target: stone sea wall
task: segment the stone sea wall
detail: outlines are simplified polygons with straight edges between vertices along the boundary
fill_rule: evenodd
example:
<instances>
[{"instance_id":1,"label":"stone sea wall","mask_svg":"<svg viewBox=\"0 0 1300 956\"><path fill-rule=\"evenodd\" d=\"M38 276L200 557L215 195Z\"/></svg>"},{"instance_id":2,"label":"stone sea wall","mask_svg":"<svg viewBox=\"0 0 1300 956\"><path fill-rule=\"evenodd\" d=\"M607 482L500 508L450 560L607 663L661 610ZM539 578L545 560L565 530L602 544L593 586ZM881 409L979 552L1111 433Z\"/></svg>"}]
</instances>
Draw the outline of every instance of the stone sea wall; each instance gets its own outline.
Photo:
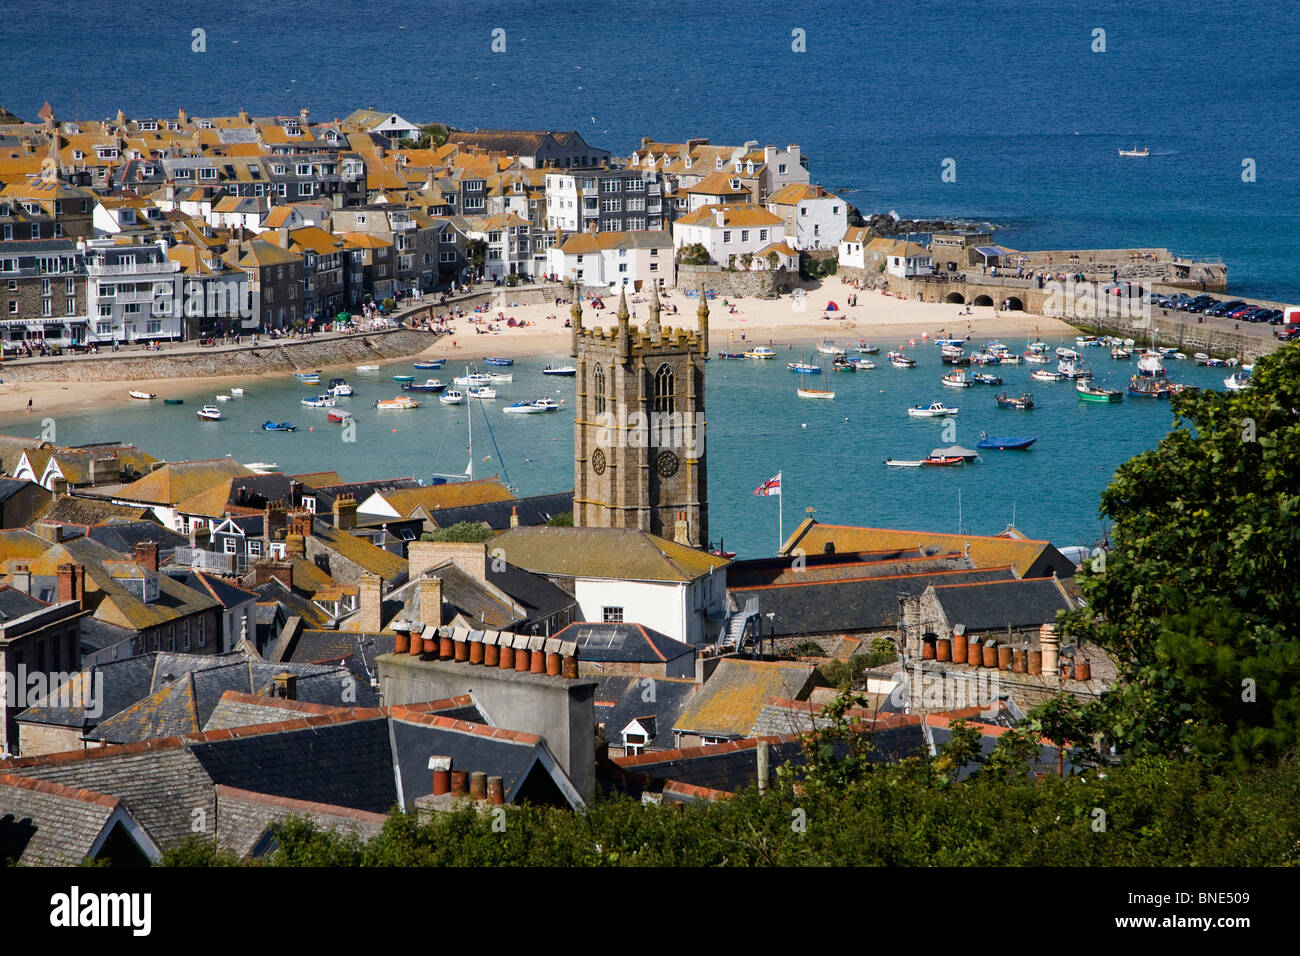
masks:
<instances>
[{"instance_id":1,"label":"stone sea wall","mask_svg":"<svg viewBox=\"0 0 1300 956\"><path fill-rule=\"evenodd\" d=\"M124 381L149 379L203 377L230 375L255 375L291 371L308 371L333 365L379 362L415 355L438 341L438 334L405 328L309 340L260 340L258 345L154 352L129 352L4 363L0 376L7 382L61 381L66 382Z\"/></svg>"},{"instance_id":2,"label":"stone sea wall","mask_svg":"<svg viewBox=\"0 0 1300 956\"><path fill-rule=\"evenodd\" d=\"M700 266L678 265L678 287L684 290L697 290L702 283L721 296L774 298L780 294L788 294L798 283L798 273L791 271L756 270L750 271L742 270L728 271L719 266Z\"/></svg>"}]
</instances>

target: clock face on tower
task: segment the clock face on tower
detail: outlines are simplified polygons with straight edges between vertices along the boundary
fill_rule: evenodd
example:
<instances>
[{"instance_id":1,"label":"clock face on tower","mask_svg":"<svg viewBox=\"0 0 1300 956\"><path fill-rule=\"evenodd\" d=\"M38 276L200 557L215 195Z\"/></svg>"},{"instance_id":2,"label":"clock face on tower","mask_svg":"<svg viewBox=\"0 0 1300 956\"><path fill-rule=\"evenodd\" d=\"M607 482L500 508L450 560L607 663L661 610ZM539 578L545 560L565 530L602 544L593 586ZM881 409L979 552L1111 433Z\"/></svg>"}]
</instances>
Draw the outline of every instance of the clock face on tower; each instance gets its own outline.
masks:
<instances>
[{"instance_id":1,"label":"clock face on tower","mask_svg":"<svg viewBox=\"0 0 1300 956\"><path fill-rule=\"evenodd\" d=\"M606 457L602 449L597 449L592 453L591 460L591 466L596 475L602 475L606 469Z\"/></svg>"},{"instance_id":2,"label":"clock face on tower","mask_svg":"<svg viewBox=\"0 0 1300 956\"><path fill-rule=\"evenodd\" d=\"M658 456L657 463L657 469L659 474L663 477L668 478L673 476L678 471L679 465L679 459L672 451L664 451Z\"/></svg>"}]
</instances>

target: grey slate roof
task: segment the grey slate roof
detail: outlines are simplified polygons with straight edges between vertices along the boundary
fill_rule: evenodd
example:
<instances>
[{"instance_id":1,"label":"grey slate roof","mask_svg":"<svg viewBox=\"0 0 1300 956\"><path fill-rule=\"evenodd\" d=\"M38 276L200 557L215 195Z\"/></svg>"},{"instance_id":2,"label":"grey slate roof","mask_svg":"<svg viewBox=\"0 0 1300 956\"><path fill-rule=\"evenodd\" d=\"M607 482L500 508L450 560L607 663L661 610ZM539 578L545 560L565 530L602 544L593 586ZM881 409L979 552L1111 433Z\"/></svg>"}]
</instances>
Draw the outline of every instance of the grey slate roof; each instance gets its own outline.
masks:
<instances>
[{"instance_id":1,"label":"grey slate roof","mask_svg":"<svg viewBox=\"0 0 1300 956\"><path fill-rule=\"evenodd\" d=\"M218 806L217 837L219 845L243 857L255 855L261 856L277 845L271 836L275 824L289 816L306 817L322 829L331 830L344 835L354 834L363 839L371 839L380 832L387 817L363 811L347 811L337 807L268 796L219 784L216 788Z\"/></svg>"},{"instance_id":2,"label":"grey slate roof","mask_svg":"<svg viewBox=\"0 0 1300 956\"><path fill-rule=\"evenodd\" d=\"M111 748L105 752L87 751L93 759L59 760L42 760L12 770L15 774L109 794L118 798L160 846L165 849L193 835L192 825L201 817L211 827L215 817L212 784L202 765L185 746L173 745L164 748L116 753Z\"/></svg>"},{"instance_id":3,"label":"grey slate roof","mask_svg":"<svg viewBox=\"0 0 1300 956\"><path fill-rule=\"evenodd\" d=\"M664 663L695 655L695 646L678 641L643 625L632 623L575 622L558 633L556 639L577 641L579 658L586 661L642 663Z\"/></svg>"},{"instance_id":4,"label":"grey slate roof","mask_svg":"<svg viewBox=\"0 0 1300 956\"><path fill-rule=\"evenodd\" d=\"M192 754L213 783L294 799L337 805L386 814L398 801L386 718L375 718L192 745Z\"/></svg>"},{"instance_id":5,"label":"grey slate roof","mask_svg":"<svg viewBox=\"0 0 1300 956\"><path fill-rule=\"evenodd\" d=\"M48 606L46 603L30 596L24 592L9 586L2 586L0 590L0 626L6 621L21 617L32 612Z\"/></svg>"},{"instance_id":6,"label":"grey slate roof","mask_svg":"<svg viewBox=\"0 0 1300 956\"><path fill-rule=\"evenodd\" d=\"M8 860L20 865L75 866L93 854L120 803L117 798L7 774L0 774L0 866Z\"/></svg>"},{"instance_id":7,"label":"grey slate roof","mask_svg":"<svg viewBox=\"0 0 1300 956\"><path fill-rule=\"evenodd\" d=\"M559 514L571 513L573 509L573 492L565 492L448 508L438 509L434 515L439 526L444 528L460 522L486 523L492 530L503 530L510 527L512 514L517 507L520 526L545 524L549 519Z\"/></svg>"},{"instance_id":8,"label":"grey slate roof","mask_svg":"<svg viewBox=\"0 0 1300 956\"><path fill-rule=\"evenodd\" d=\"M595 697L595 720L604 725L604 734L611 747L622 748L627 745L622 732L633 719L653 718L656 732L647 743L647 749L671 749L676 742L672 729L684 708L699 687L694 681L666 678L644 678L634 675L605 675L600 679Z\"/></svg>"},{"instance_id":9,"label":"grey slate roof","mask_svg":"<svg viewBox=\"0 0 1300 956\"><path fill-rule=\"evenodd\" d=\"M1054 622L1058 611L1069 610L1070 606L1051 577L1008 581L968 587L935 586L935 594L950 624L965 624L968 632L1034 626Z\"/></svg>"},{"instance_id":10,"label":"grey slate roof","mask_svg":"<svg viewBox=\"0 0 1300 956\"><path fill-rule=\"evenodd\" d=\"M762 614L774 613L774 618L764 624L764 633L777 636L858 631L896 627L900 610L898 595L918 596L929 586L963 582L981 582L1015 580L1009 568L945 572L916 575L846 579L761 587L729 588L729 595L742 607L748 597L757 596Z\"/></svg>"},{"instance_id":11,"label":"grey slate roof","mask_svg":"<svg viewBox=\"0 0 1300 956\"><path fill-rule=\"evenodd\" d=\"M88 529L87 537L108 547L121 554L134 556L136 545L143 542L158 543L160 564L178 547L188 547L188 538L152 522L146 521L114 521L92 526Z\"/></svg>"}]
</instances>

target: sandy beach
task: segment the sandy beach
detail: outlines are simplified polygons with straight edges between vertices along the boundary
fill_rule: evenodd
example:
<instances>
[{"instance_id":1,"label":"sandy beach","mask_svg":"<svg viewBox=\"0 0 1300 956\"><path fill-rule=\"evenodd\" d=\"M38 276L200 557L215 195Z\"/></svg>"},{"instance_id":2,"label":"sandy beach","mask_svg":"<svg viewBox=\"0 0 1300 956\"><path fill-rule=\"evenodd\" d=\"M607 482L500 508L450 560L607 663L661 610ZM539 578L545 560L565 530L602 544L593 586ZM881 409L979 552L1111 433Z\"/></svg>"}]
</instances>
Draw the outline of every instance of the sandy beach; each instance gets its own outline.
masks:
<instances>
[{"instance_id":1,"label":"sandy beach","mask_svg":"<svg viewBox=\"0 0 1300 956\"><path fill-rule=\"evenodd\" d=\"M768 344L792 352L828 338L850 347L863 338L884 350L917 347L940 334L979 342L1002 337L1013 348L1026 337L1074 335L1073 327L1058 319L1020 312L996 314L991 307L972 307L968 316L961 305L908 301L877 292L857 291L858 306L846 305L854 290L834 277L823 283L804 283L803 311L796 310L797 299L719 298L709 301L711 354ZM563 325L569 313L569 305L510 305L509 289L502 293L504 307L453 321L452 333L419 354L476 363L486 356L552 356L567 360L571 331ZM245 374L197 378L138 380L127 382L25 382L0 384L0 416L9 422L23 418L30 398L33 416L134 402L127 394L129 389L181 397L201 391L211 393L256 380ZM672 289L662 300L662 325L695 329L698 300ZM617 298L606 296L604 310L593 310L588 299L583 301L583 322L588 326L616 325ZM648 294L638 294L629 299L635 324L643 328L648 318ZM481 333L471 319L498 324L500 333ZM342 376L355 371L355 365L339 365ZM511 328L505 324L510 317L528 324ZM841 306L836 312L824 312L828 300Z\"/></svg>"}]
</instances>

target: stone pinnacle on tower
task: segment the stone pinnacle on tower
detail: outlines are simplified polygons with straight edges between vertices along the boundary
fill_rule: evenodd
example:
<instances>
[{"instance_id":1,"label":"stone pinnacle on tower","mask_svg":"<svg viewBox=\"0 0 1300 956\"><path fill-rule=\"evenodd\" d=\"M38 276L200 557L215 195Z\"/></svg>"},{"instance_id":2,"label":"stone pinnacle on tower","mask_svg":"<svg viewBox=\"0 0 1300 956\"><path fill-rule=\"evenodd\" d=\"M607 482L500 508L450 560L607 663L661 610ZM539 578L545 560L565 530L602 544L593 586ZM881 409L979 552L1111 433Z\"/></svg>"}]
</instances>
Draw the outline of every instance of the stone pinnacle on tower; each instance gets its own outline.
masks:
<instances>
[{"instance_id":1,"label":"stone pinnacle on tower","mask_svg":"<svg viewBox=\"0 0 1300 956\"><path fill-rule=\"evenodd\" d=\"M652 287L649 308L649 315L648 332L652 343L656 345L660 344L661 334L660 318L661 306L656 283Z\"/></svg>"},{"instance_id":2,"label":"stone pinnacle on tower","mask_svg":"<svg viewBox=\"0 0 1300 956\"><path fill-rule=\"evenodd\" d=\"M577 358L579 339L582 333L582 312L580 302L580 288L576 278L571 281L571 307L570 311L571 321L571 357Z\"/></svg>"},{"instance_id":3,"label":"stone pinnacle on tower","mask_svg":"<svg viewBox=\"0 0 1300 956\"><path fill-rule=\"evenodd\" d=\"M699 302L697 313L699 331L700 349L701 355L707 356L709 348L709 329L708 325L709 313L706 290L703 282L700 287Z\"/></svg>"},{"instance_id":4,"label":"stone pinnacle on tower","mask_svg":"<svg viewBox=\"0 0 1300 956\"><path fill-rule=\"evenodd\" d=\"M629 325L630 315L626 299L625 285L620 291L620 298L617 316L618 320L618 340L617 349L620 363L626 365L630 354L630 330Z\"/></svg>"}]
</instances>

